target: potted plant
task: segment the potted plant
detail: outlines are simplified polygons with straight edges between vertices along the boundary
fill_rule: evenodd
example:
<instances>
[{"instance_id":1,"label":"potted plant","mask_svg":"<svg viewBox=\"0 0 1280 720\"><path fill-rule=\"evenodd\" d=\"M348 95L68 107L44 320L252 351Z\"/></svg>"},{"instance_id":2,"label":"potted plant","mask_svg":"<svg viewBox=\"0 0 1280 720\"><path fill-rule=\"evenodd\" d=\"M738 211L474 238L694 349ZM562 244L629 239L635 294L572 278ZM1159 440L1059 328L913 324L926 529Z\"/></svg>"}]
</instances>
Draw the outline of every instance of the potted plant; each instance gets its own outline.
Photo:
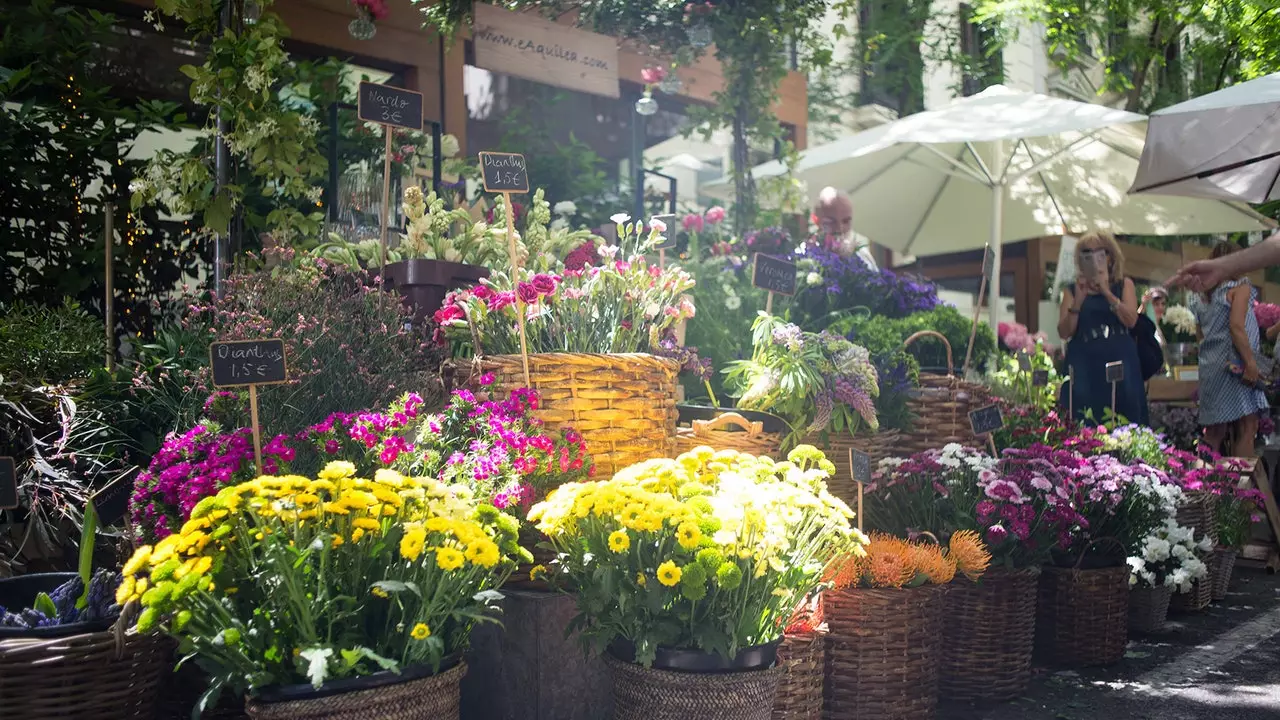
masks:
<instances>
[{"instance_id":1,"label":"potted plant","mask_svg":"<svg viewBox=\"0 0 1280 720\"><path fill-rule=\"evenodd\" d=\"M1207 577L1210 568L1196 556L1211 549L1213 543L1207 538L1196 539L1192 529L1179 526L1175 518L1167 518L1163 524L1142 540L1136 554L1127 558L1130 571L1129 630L1147 634L1157 631L1163 626L1173 593L1190 593L1194 583Z\"/></svg>"},{"instance_id":2,"label":"potted plant","mask_svg":"<svg viewBox=\"0 0 1280 720\"><path fill-rule=\"evenodd\" d=\"M247 712L254 718L358 717L403 718L458 718L459 683L467 668L460 658L474 624L492 620L490 607L500 596L494 592L525 554L517 544L517 520L478 499L467 488L381 469L370 478L356 477L353 464L335 460L314 478L266 476L225 488L196 505L188 523L153 546L141 546L126 565L121 598L142 601L139 631L159 627L179 641L181 651L194 657L212 676L206 707L224 687L248 693Z\"/></svg>"},{"instance_id":3,"label":"potted plant","mask_svg":"<svg viewBox=\"0 0 1280 720\"><path fill-rule=\"evenodd\" d=\"M472 285L488 276L489 270L508 256L504 239L483 222L476 222L465 209L447 209L445 201L433 192L424 195L420 187L412 185L404 190L402 208L408 230L395 250L395 262L389 255L385 275L388 284L397 289L419 319L428 317L440 308L447 293L451 290Z\"/></svg>"},{"instance_id":4,"label":"potted plant","mask_svg":"<svg viewBox=\"0 0 1280 720\"><path fill-rule=\"evenodd\" d=\"M929 540L911 541L873 532L865 551L844 557L830 572L831 589L824 594L824 616L829 626L825 717L874 720L929 719L936 713L944 618L943 598L945 589L959 574L977 582L991 559L976 532L960 531L953 535L946 549Z\"/></svg>"},{"instance_id":5,"label":"potted plant","mask_svg":"<svg viewBox=\"0 0 1280 720\"><path fill-rule=\"evenodd\" d=\"M1214 495L1213 518L1213 535L1216 540L1209 563L1212 600L1220 600L1226 597L1237 556L1251 538L1253 520L1263 507L1261 492L1251 487L1246 478L1247 467L1240 458L1215 458L1209 467L1193 472L1190 482L1197 483L1209 490Z\"/></svg>"},{"instance_id":6,"label":"potted plant","mask_svg":"<svg viewBox=\"0 0 1280 720\"><path fill-rule=\"evenodd\" d=\"M579 613L574 624L597 651L603 651L612 678L616 717L731 717L763 720L769 718L780 671L773 665L786 621L821 581L830 561L859 551L863 538L849 526L850 509L826 491L825 480L833 466L812 446L793 449L786 463L703 447L674 459L654 459L630 466L607 480L563 485L529 514L560 554L548 570L555 581L574 592Z\"/></svg>"},{"instance_id":7,"label":"potted plant","mask_svg":"<svg viewBox=\"0 0 1280 720\"><path fill-rule=\"evenodd\" d=\"M676 266L652 266L642 253L656 245L661 233L657 222L643 235L627 215L617 215L618 244L599 247L600 265L540 271L523 267L516 274L496 271L477 288L452 293L435 317L449 337L472 346L478 358L471 365L473 383L483 375L494 375L493 391L503 393L528 385L542 396L541 406L533 412L550 430L570 425L582 434L602 475L609 475L634 462L673 454L675 434L675 390L679 361L650 352L665 332L695 313L692 303L682 295L693 285L689 275ZM524 344L517 312L523 312Z\"/></svg>"},{"instance_id":8,"label":"potted plant","mask_svg":"<svg viewBox=\"0 0 1280 720\"><path fill-rule=\"evenodd\" d=\"M1157 325L1164 339L1170 367L1196 364L1196 357L1198 350L1197 323L1195 312L1183 305L1171 305L1166 310L1163 317Z\"/></svg>"}]
</instances>

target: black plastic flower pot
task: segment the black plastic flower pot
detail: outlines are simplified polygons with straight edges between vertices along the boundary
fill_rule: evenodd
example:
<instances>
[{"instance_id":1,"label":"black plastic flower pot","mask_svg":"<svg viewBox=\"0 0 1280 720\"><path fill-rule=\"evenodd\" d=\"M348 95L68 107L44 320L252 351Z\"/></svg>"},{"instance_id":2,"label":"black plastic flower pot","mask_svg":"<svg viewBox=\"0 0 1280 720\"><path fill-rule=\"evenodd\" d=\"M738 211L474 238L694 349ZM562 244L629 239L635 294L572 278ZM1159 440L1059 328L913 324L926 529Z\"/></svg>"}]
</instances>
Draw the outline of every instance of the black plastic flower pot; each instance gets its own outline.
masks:
<instances>
[{"instance_id":1,"label":"black plastic flower pot","mask_svg":"<svg viewBox=\"0 0 1280 720\"><path fill-rule=\"evenodd\" d=\"M472 286L490 275L487 267L437 260L413 259L388 264L384 272L387 286L398 291L407 305L411 307L418 322L428 319L441 308L445 297L451 291Z\"/></svg>"},{"instance_id":2,"label":"black plastic flower pot","mask_svg":"<svg viewBox=\"0 0 1280 720\"><path fill-rule=\"evenodd\" d=\"M64 583L76 577L77 573L65 572L29 574L0 580L0 606L12 613L18 613L33 606L37 595L42 592L51 593ZM13 638L56 638L91 632L99 632L112 626L114 619L72 623L46 627L30 628L0 627L0 639Z\"/></svg>"}]
</instances>

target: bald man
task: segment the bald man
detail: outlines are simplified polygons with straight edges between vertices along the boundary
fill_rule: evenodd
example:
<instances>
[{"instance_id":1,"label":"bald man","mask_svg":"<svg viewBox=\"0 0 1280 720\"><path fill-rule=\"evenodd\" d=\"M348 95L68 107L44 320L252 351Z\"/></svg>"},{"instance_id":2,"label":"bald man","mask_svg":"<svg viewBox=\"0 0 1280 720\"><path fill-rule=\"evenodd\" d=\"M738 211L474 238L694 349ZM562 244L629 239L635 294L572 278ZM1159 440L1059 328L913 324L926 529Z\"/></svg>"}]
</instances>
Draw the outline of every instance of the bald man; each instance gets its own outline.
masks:
<instances>
[{"instance_id":1,"label":"bald man","mask_svg":"<svg viewBox=\"0 0 1280 720\"><path fill-rule=\"evenodd\" d=\"M827 241L827 246L837 251L843 256L848 257L856 254L869 268L879 269L868 248L864 245L859 247L852 229L853 209L851 201L848 196L832 187L826 187L819 194L814 212L820 226L820 232Z\"/></svg>"}]
</instances>

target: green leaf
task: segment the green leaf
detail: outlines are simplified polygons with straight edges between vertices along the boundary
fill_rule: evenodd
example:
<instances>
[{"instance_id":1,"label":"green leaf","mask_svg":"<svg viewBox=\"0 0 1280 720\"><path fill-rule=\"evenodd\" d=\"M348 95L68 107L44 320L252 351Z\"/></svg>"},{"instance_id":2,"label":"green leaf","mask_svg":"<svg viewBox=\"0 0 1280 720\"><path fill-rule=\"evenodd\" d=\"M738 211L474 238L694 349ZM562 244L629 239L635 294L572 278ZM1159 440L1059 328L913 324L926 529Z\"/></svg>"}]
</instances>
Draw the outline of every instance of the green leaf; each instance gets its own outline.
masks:
<instances>
[{"instance_id":1,"label":"green leaf","mask_svg":"<svg viewBox=\"0 0 1280 720\"><path fill-rule=\"evenodd\" d=\"M398 593L406 591L410 591L418 597L422 599L422 594L420 589L415 583L391 580L384 580L373 583L373 587L389 593Z\"/></svg>"},{"instance_id":2,"label":"green leaf","mask_svg":"<svg viewBox=\"0 0 1280 720\"><path fill-rule=\"evenodd\" d=\"M33 605L33 609L38 611L50 618L56 618L58 614L56 606L48 594L44 592L37 593L36 599Z\"/></svg>"},{"instance_id":3,"label":"green leaf","mask_svg":"<svg viewBox=\"0 0 1280 720\"><path fill-rule=\"evenodd\" d=\"M79 553L79 573L84 586L82 594L76 601L76 609L83 609L87 607L89 588L92 572L93 555L96 542L96 530L98 522L98 515L91 499L87 504L85 509Z\"/></svg>"}]
</instances>

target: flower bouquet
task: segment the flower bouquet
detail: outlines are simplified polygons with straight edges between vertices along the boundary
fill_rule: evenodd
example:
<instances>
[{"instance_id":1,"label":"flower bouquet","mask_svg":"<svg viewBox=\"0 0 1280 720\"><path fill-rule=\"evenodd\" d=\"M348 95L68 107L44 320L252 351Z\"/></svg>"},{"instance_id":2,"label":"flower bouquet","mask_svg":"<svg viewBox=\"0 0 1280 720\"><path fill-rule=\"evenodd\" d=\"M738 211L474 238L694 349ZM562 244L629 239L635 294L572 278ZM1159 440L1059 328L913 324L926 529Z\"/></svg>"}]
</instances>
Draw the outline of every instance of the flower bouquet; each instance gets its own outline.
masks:
<instances>
[{"instance_id":1,"label":"flower bouquet","mask_svg":"<svg viewBox=\"0 0 1280 720\"><path fill-rule=\"evenodd\" d=\"M467 488L381 469L372 479L356 477L353 464L333 461L315 478L266 476L224 489L199 503L182 529L151 546L140 547L126 565L118 599L144 605L137 629L163 628L211 674L210 699L225 687L248 692L251 717L307 717L327 709L333 717L437 718L458 716L458 683L466 668L460 657L474 623L490 621L494 592L525 553L516 545L517 521L486 503L478 502Z\"/></svg>"},{"instance_id":2,"label":"flower bouquet","mask_svg":"<svg viewBox=\"0 0 1280 720\"><path fill-rule=\"evenodd\" d=\"M801 446L791 452L786 462L702 447L673 459L650 460L626 468L607 480L563 485L529 513L560 554L549 570L554 580L574 591L580 614L574 624L594 647L609 650L607 662L615 680L614 700L632 714L645 707L655 716L689 716L692 689L715 698L718 707L733 717L768 718L778 671L769 669L792 611L820 586L829 564L837 557L860 552L863 536L849 526L850 509L825 490L832 466L815 447ZM716 673L689 675L692 670Z\"/></svg>"},{"instance_id":3,"label":"flower bouquet","mask_svg":"<svg viewBox=\"0 0 1280 720\"><path fill-rule=\"evenodd\" d=\"M1197 336L1198 325L1195 313L1184 305L1173 305L1167 308L1163 317L1157 325L1165 341L1167 361L1170 367L1196 363L1196 357L1198 353Z\"/></svg>"},{"instance_id":4,"label":"flower bouquet","mask_svg":"<svg viewBox=\"0 0 1280 720\"><path fill-rule=\"evenodd\" d=\"M1163 626L1173 592L1188 593L1192 591L1194 582L1208 576L1208 567L1196 554L1210 551L1214 544L1206 537L1195 539L1193 530L1179 526L1174 518L1167 518L1163 524L1142 540L1138 553L1128 558L1130 591L1129 629L1140 632L1153 632Z\"/></svg>"},{"instance_id":5,"label":"flower bouquet","mask_svg":"<svg viewBox=\"0 0 1280 720\"><path fill-rule=\"evenodd\" d=\"M939 674L943 650L944 587L961 575L971 582L979 580L991 559L977 533L961 531L954 534L945 549L930 541L910 541L874 532L864 552L845 557L833 567L829 577L833 588L824 595L824 615L829 626L828 689L826 711L831 718L931 718L938 700Z\"/></svg>"},{"instance_id":6,"label":"flower bouquet","mask_svg":"<svg viewBox=\"0 0 1280 720\"><path fill-rule=\"evenodd\" d=\"M675 435L675 379L680 364L675 360L650 354L665 332L694 314L694 305L683 294L693 286L689 275L678 267L650 265L641 253L659 242L660 224L655 222L644 237L626 215L617 215L619 244L599 248L602 265L551 273L521 269L517 275L496 272L479 287L451 294L435 317L449 337L470 345L481 358L472 364L474 382L481 374L495 374L495 390L504 391L528 385L542 394L545 403L534 413L552 429L569 424L580 431L591 449L601 472L608 474L636 461L671 454ZM522 348L521 326L528 342Z\"/></svg>"}]
</instances>

